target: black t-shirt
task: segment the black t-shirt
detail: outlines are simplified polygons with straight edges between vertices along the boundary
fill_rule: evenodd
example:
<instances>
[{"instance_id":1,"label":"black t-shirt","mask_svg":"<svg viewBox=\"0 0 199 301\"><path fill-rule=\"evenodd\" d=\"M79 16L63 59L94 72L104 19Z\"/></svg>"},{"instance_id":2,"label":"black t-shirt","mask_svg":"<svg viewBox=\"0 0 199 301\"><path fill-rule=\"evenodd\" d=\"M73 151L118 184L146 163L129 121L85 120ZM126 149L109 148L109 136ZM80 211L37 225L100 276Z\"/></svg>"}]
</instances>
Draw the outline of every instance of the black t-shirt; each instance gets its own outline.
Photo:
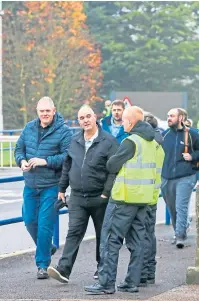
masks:
<instances>
[{"instance_id":1,"label":"black t-shirt","mask_svg":"<svg viewBox=\"0 0 199 301\"><path fill-rule=\"evenodd\" d=\"M42 127L41 124L39 125L38 132L38 141L40 142L43 137L49 130L52 125L53 121L52 123L45 127Z\"/></svg>"}]
</instances>

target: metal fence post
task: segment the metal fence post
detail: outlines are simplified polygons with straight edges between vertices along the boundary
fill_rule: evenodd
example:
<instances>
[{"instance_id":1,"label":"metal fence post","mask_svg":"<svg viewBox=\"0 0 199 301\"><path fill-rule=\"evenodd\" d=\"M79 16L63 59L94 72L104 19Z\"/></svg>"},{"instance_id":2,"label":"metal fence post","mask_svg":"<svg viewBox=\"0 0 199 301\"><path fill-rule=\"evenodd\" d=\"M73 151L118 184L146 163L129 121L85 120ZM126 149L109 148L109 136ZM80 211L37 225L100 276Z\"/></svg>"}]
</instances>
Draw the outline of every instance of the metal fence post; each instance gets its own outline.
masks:
<instances>
[{"instance_id":1,"label":"metal fence post","mask_svg":"<svg viewBox=\"0 0 199 301\"><path fill-rule=\"evenodd\" d=\"M165 223L166 225L170 225L170 214L167 206L166 205L165 216Z\"/></svg>"},{"instance_id":2,"label":"metal fence post","mask_svg":"<svg viewBox=\"0 0 199 301\"><path fill-rule=\"evenodd\" d=\"M56 215L56 220L54 226L53 242L54 245L58 248L59 248L59 214Z\"/></svg>"}]
</instances>

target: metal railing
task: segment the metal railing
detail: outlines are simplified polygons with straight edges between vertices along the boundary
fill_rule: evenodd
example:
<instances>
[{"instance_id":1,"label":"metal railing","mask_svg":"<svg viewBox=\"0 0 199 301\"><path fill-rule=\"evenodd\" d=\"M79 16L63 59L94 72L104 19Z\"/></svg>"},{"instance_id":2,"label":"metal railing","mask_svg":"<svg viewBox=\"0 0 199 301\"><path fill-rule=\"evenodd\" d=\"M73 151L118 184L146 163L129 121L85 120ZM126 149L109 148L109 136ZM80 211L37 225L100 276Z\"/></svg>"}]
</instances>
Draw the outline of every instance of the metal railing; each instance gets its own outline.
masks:
<instances>
[{"instance_id":1,"label":"metal railing","mask_svg":"<svg viewBox=\"0 0 199 301\"><path fill-rule=\"evenodd\" d=\"M59 215L65 214L68 213L68 209L64 209L60 210L56 217L56 221L54 225L53 242L54 246L55 244L58 249L59 247ZM23 220L22 216L18 216L18 217L9 218L9 219L0 220L0 226L1 226L18 223L23 222ZM22 176L16 176L18 177L0 178L0 183L5 183L12 182L23 181L24 179L24 177Z\"/></svg>"},{"instance_id":2,"label":"metal railing","mask_svg":"<svg viewBox=\"0 0 199 301\"><path fill-rule=\"evenodd\" d=\"M16 141L17 141L19 136L0 136L0 167L2 168L6 166L7 167L12 168L13 166L13 159L14 161L13 152L15 147ZM6 144L6 148L5 146Z\"/></svg>"},{"instance_id":3,"label":"metal railing","mask_svg":"<svg viewBox=\"0 0 199 301\"><path fill-rule=\"evenodd\" d=\"M10 134L8 135L4 135L0 136L0 168L5 168L3 167L12 168L15 164L14 157L14 153L15 145L19 137L18 135L12 135L14 134L19 133L23 130L21 129L18 129L14 130L6 130L0 131L0 133L5 134ZM81 127L70 127L72 134L76 133L80 128Z\"/></svg>"},{"instance_id":4,"label":"metal railing","mask_svg":"<svg viewBox=\"0 0 199 301\"><path fill-rule=\"evenodd\" d=\"M68 213L68 209L64 209L60 210L56 217L56 221L54 225L53 241L53 245L54 243L58 249L59 247L59 215L60 215ZM0 226L1 226L18 223L23 222L23 220L22 216L18 216L18 217L9 218L9 219L0 220ZM0 184L3 183L16 182L25 180L23 176L14 176L16 177L0 178ZM165 223L167 225L171 224L170 223L170 216L168 211L166 208Z\"/></svg>"},{"instance_id":5,"label":"metal railing","mask_svg":"<svg viewBox=\"0 0 199 301\"><path fill-rule=\"evenodd\" d=\"M54 243L58 249L59 247L59 215L65 214L68 213L68 209L64 209L60 210L56 217L56 221L54 225L53 241L53 245ZM0 221L0 226L23 222L23 218L20 216L21 217L17 217L1 220ZM23 181L25 177L21 176L15 176L17 177L0 178L0 183L5 183L12 182ZM165 206L165 225L170 225L170 215L167 206ZM161 193L158 197L162 197ZM194 188L193 191L196 191L196 188Z\"/></svg>"}]
</instances>

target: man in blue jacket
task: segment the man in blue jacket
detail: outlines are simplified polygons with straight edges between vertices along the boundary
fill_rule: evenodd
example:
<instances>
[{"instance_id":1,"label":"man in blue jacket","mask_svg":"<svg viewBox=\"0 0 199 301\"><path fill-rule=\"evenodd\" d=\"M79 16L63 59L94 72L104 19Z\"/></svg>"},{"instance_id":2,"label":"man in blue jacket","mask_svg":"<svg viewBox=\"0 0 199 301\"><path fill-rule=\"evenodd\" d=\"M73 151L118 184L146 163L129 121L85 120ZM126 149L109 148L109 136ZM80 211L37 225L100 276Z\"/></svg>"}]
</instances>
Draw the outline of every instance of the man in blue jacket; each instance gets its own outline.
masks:
<instances>
[{"instance_id":1,"label":"man in blue jacket","mask_svg":"<svg viewBox=\"0 0 199 301\"><path fill-rule=\"evenodd\" d=\"M165 152L165 157L162 172L162 191L163 197L169 209L175 234L174 241L179 249L184 247L184 242L187 236L186 232L187 228L188 207L192 191L196 183L196 171L194 168L194 163L199 160L199 135L193 129L189 128L188 141L188 152L185 154L185 128L183 123L184 119L184 112L178 108L169 110L167 119L169 128L163 134L164 139L162 146Z\"/></svg>"},{"instance_id":2,"label":"man in blue jacket","mask_svg":"<svg viewBox=\"0 0 199 301\"><path fill-rule=\"evenodd\" d=\"M15 150L15 159L18 166L22 169L25 181L25 185L23 195L24 199L22 213L24 222L28 231L36 245L36 253L35 258L38 269L37 276L38 279L44 279L48 278L47 269L51 261L51 255L57 250L52 248L52 243L53 229L55 218L55 213L54 204L57 199L58 193L58 183L61 175L62 165L67 154L72 135L70 129L65 125L63 117L56 111L53 101L48 97L42 97L37 104L37 113L39 118L27 123L22 133L17 142Z\"/></svg>"},{"instance_id":3,"label":"man in blue jacket","mask_svg":"<svg viewBox=\"0 0 199 301\"><path fill-rule=\"evenodd\" d=\"M117 140L119 144L121 143L123 139L125 139L128 135L128 134L124 132L124 129L122 123L122 115L125 108L124 102L121 100L116 100L112 102L111 110L111 114L108 116L102 119L101 123L102 125L102 129L113 135Z\"/></svg>"}]
</instances>

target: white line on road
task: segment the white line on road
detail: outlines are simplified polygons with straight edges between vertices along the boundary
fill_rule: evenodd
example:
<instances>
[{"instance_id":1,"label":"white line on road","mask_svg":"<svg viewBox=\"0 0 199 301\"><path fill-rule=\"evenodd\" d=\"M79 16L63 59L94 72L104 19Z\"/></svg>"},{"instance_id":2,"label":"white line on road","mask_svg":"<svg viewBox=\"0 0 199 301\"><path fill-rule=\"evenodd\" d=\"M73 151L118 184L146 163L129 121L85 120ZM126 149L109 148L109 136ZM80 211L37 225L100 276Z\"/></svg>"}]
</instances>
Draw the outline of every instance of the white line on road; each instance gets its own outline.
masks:
<instances>
[{"instance_id":1,"label":"white line on road","mask_svg":"<svg viewBox=\"0 0 199 301\"><path fill-rule=\"evenodd\" d=\"M0 254L0 260L11 257L22 255L28 253L34 252L35 250L35 248L31 248L29 249L17 251L11 253L5 254ZM83 240L83 241L87 241L90 240L95 239L95 236L93 235L91 236L86 236ZM63 242L60 242L60 246L63 246L65 243L65 241L61 241Z\"/></svg>"},{"instance_id":2,"label":"white line on road","mask_svg":"<svg viewBox=\"0 0 199 301\"><path fill-rule=\"evenodd\" d=\"M9 204L22 202L23 200L20 198L21 199L9 200L0 199L0 205L5 204Z\"/></svg>"}]
</instances>

